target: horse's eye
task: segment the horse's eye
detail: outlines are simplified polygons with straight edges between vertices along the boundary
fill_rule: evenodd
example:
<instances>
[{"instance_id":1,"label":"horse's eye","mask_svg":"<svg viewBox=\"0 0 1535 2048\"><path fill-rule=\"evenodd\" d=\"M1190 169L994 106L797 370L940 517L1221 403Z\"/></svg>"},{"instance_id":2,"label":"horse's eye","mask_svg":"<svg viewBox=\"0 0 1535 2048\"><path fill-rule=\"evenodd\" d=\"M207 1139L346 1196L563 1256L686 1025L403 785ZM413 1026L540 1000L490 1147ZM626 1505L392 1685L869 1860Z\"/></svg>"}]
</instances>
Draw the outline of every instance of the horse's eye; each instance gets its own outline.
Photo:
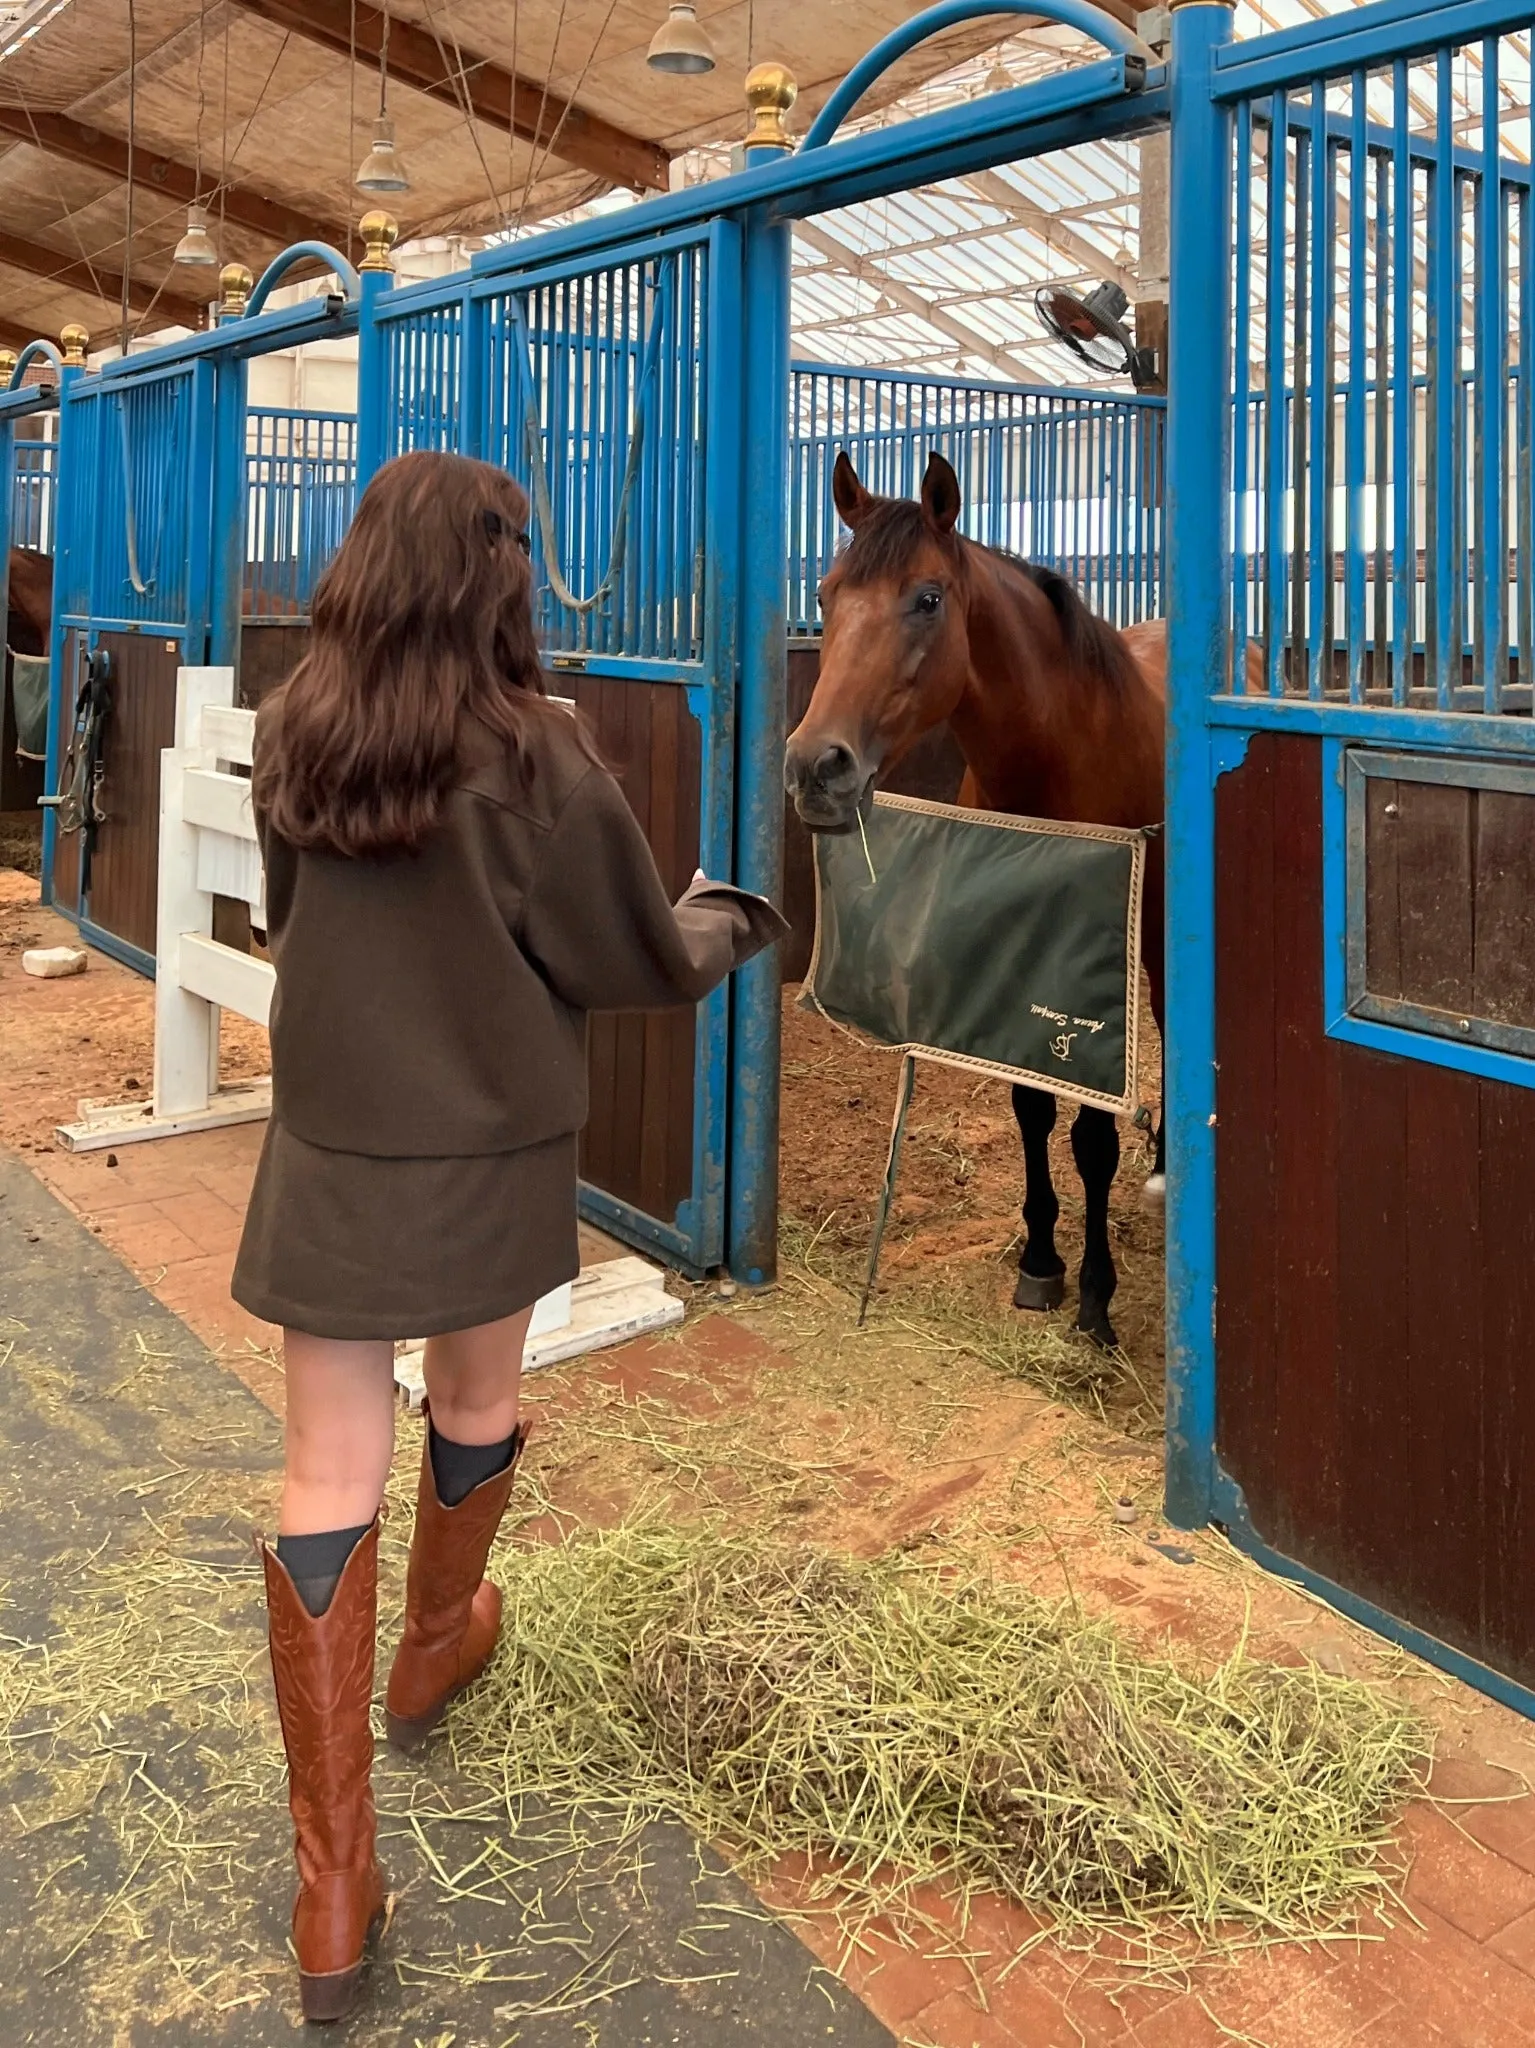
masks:
<instances>
[{"instance_id":1,"label":"horse's eye","mask_svg":"<svg viewBox=\"0 0 1535 2048\"><path fill-rule=\"evenodd\" d=\"M925 590L919 593L915 601L915 609L921 616L930 618L937 615L942 606L942 592L935 590Z\"/></svg>"}]
</instances>

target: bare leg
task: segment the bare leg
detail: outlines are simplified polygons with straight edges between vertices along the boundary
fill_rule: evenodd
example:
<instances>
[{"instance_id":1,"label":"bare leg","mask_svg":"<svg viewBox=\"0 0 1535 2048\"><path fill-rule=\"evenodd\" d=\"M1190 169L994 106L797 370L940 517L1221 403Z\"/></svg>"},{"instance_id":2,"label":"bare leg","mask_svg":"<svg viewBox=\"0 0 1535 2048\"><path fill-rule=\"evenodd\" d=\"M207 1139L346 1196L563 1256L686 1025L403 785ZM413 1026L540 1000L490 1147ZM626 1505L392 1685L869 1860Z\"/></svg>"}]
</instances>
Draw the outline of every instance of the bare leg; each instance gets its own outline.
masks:
<instances>
[{"instance_id":1,"label":"bare leg","mask_svg":"<svg viewBox=\"0 0 1535 2048\"><path fill-rule=\"evenodd\" d=\"M1114 1117L1102 1108L1082 1107L1075 1121L1071 1133L1073 1155L1083 1182L1085 1214L1084 1254L1079 1277L1079 1310L1077 1327L1106 1349L1118 1342L1109 1319L1109 1305L1118 1283L1108 1235L1108 1196L1120 1159L1120 1138Z\"/></svg>"},{"instance_id":2,"label":"bare leg","mask_svg":"<svg viewBox=\"0 0 1535 2048\"><path fill-rule=\"evenodd\" d=\"M502 1444L517 1426L523 1351L533 1310L531 1305L511 1317L429 1339L425 1347L424 1374L433 1427L439 1435L465 1445Z\"/></svg>"},{"instance_id":3,"label":"bare leg","mask_svg":"<svg viewBox=\"0 0 1535 2048\"><path fill-rule=\"evenodd\" d=\"M284 1330L284 1351L286 1383L285 1472L279 1527L283 1535L292 1536L354 1528L371 1522L382 1500L393 1452L395 1399L392 1344L385 1342L351 1342L319 1338L293 1330Z\"/></svg>"},{"instance_id":4,"label":"bare leg","mask_svg":"<svg viewBox=\"0 0 1535 2048\"><path fill-rule=\"evenodd\" d=\"M1019 1085L1012 1090L1013 1107L1023 1146L1025 1166L1025 1197L1022 1210L1026 1234L1013 1305L1022 1309L1048 1310L1059 1306L1064 1296L1064 1264L1056 1251L1054 1233L1060 1210L1050 1171L1049 1140L1057 1118L1056 1098L1043 1091Z\"/></svg>"}]
</instances>

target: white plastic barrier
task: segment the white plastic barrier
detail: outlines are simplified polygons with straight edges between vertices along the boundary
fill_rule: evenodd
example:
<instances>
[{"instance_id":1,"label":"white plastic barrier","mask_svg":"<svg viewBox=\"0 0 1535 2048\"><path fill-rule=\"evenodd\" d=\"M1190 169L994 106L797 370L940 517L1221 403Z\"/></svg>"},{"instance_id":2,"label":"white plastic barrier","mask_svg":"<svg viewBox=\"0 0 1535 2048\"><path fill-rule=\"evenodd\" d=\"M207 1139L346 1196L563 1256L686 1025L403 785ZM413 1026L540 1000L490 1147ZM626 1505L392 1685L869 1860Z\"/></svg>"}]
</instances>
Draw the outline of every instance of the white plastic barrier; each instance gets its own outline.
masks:
<instances>
[{"instance_id":1,"label":"white plastic barrier","mask_svg":"<svg viewBox=\"0 0 1535 2048\"><path fill-rule=\"evenodd\" d=\"M56 1130L65 1149L88 1151L259 1120L271 1112L271 1078L219 1085L219 1015L223 1008L266 1026L276 977L270 962L222 944L212 937L215 895L246 902L256 927L264 928L264 886L248 776L232 772L251 765L256 713L237 708L231 667L178 669L175 746L162 752L155 993L155 1039L152 1100L117 1104L81 1102L79 1120ZM619 1258L596 1263L537 1303L529 1335L527 1364L551 1362L680 1321L683 1303L665 1293L661 1275L641 1259ZM419 1399L415 1357L396 1372L406 1399Z\"/></svg>"}]
</instances>

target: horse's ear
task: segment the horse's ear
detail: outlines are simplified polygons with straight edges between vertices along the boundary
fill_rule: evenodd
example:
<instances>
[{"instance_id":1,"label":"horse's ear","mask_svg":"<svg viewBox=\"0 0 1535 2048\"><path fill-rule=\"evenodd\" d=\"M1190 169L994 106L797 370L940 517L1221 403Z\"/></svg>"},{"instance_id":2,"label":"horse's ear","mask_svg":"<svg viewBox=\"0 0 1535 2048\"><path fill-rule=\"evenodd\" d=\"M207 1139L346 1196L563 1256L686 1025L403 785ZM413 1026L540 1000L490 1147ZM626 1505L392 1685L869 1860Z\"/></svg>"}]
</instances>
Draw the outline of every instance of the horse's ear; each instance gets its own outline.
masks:
<instances>
[{"instance_id":1,"label":"horse's ear","mask_svg":"<svg viewBox=\"0 0 1535 2048\"><path fill-rule=\"evenodd\" d=\"M864 488L848 455L844 450L838 454L834 467L832 483L834 504L841 519L851 529L855 529L874 503L872 495Z\"/></svg>"},{"instance_id":2,"label":"horse's ear","mask_svg":"<svg viewBox=\"0 0 1535 2048\"><path fill-rule=\"evenodd\" d=\"M926 519L941 534L952 532L962 508L962 495L956 474L949 462L934 450L929 456L922 487L921 501Z\"/></svg>"}]
</instances>

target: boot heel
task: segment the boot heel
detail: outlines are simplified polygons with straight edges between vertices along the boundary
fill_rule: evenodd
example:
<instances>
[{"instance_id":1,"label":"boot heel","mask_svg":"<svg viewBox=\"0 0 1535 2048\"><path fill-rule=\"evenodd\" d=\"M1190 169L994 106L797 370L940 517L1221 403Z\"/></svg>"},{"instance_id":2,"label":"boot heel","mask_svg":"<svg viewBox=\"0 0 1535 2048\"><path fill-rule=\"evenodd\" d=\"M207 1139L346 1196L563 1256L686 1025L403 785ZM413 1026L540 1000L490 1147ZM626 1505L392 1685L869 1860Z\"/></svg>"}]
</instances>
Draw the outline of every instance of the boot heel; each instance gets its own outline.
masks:
<instances>
[{"instance_id":1,"label":"boot heel","mask_svg":"<svg viewBox=\"0 0 1535 2048\"><path fill-rule=\"evenodd\" d=\"M406 1754L414 1754L421 1750L444 1719L448 1702L445 1701L433 1711L422 1717L411 1719L385 1711L386 1738L391 1747Z\"/></svg>"},{"instance_id":2,"label":"boot heel","mask_svg":"<svg viewBox=\"0 0 1535 2048\"><path fill-rule=\"evenodd\" d=\"M300 1973L300 1992L303 2017L310 2024L333 2023L347 2016L355 2005L364 1972L364 1964L360 1962L345 1970L322 1974Z\"/></svg>"}]
</instances>

